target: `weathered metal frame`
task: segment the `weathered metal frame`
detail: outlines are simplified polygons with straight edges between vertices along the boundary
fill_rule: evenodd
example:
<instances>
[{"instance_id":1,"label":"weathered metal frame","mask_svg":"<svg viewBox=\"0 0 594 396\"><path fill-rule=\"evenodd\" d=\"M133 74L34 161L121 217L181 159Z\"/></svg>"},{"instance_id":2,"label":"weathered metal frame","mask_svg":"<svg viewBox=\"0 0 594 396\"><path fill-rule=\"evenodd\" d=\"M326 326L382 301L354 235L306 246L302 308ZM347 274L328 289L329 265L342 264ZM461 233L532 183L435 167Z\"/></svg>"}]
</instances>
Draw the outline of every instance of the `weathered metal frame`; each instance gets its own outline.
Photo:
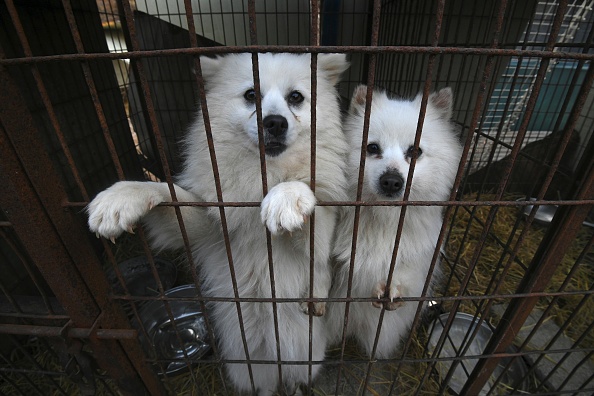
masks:
<instances>
[{"instance_id":1,"label":"weathered metal frame","mask_svg":"<svg viewBox=\"0 0 594 396\"><path fill-rule=\"evenodd\" d=\"M347 202L319 202L318 206L354 206L357 214L363 206L403 206L395 238L396 242L388 280L392 275L407 206L446 206L445 220L437 244L441 244L446 236L447 224L456 208L491 206L489 218L483 226L482 241L486 239L499 206L526 206L526 202L501 201L508 177L501 181L495 200L463 202L456 200L456 191L462 182L465 162L484 107L494 61L501 56L533 57L541 60L541 67L517 138L512 147L512 160L507 171L508 176L515 163L549 62L553 59L571 59L590 63L586 80L582 85L565 131L564 137L536 201L529 202L535 206L506 266L510 266L539 205L559 205L560 209L539 250L528 267L528 272L515 294L499 294L497 284L489 295L429 297L425 295L430 279L426 283L422 297L404 299L419 303L412 329L418 327L422 304L429 300L454 302L454 308L463 300L474 300L484 305L482 311L487 312L494 298L508 298L511 302L502 320L508 326L499 326L463 390L469 394L479 393L502 357L519 356L531 352L507 353L513 338L540 297L553 297L574 294L590 297L593 291L551 293L543 291L550 277L594 203L594 180L593 157L586 158L581 165L582 183L572 200L549 201L543 198L594 80L594 54L588 53L589 42L582 53L555 51L557 34L567 5L567 0L560 1L554 28L545 50L500 49L498 40L507 4L506 0L499 2L494 40L489 48L439 47L439 28L432 46L378 46L380 0L372 1L370 46L319 46L318 1L312 1L311 45L307 47L257 45L254 0L248 2L251 46L197 48L190 0L184 1L191 43L191 48L145 51L140 50L135 36L132 8L128 0L121 1L120 9L131 51L124 53L85 53L68 0L62 2L78 53L35 57L27 47L26 37L11 0L6 0L25 52L25 57L6 59L0 52L0 102L5 104L0 111L1 171L7 178L7 186L0 194L0 206L5 210L8 220L0 225L14 230L64 307L72 324L64 328L17 325L2 325L0 332L13 334L59 335L76 338L88 338L100 364L126 390L126 382L145 389L152 394L163 394L164 389L150 367L127 320L116 303L120 301L132 301L134 314L139 317L134 303L156 299L131 296L126 289L124 295L112 296L98 262L73 211L83 208L90 199L78 174L36 66L48 62L80 62L119 179L124 177L102 110L88 63L98 59L131 59L133 70L142 89L143 104L173 202L165 205L175 209L184 241L186 257L194 262L180 206L218 207L234 286L234 298L206 298L200 295L196 299L202 306L209 301L235 301L239 318L243 324L240 301L272 303L276 325L276 304L303 301L299 299L276 298L270 232L262 233L267 241L272 297L246 299L239 295L235 279L234 262L226 226L225 207L258 207L260 202L223 202L199 56L232 53L251 53L256 93L259 98L258 52L312 53L312 92L316 92L317 53L368 53L367 74L367 103L365 111L357 200ZM451 196L447 201L407 201L414 169L413 160L403 202L363 202L361 192L377 55L386 53L426 54L430 58L415 143L418 148L426 103L432 86L431 77L436 57L446 54L487 56L487 61L482 74L480 94L473 112L470 130ZM196 86L199 94L217 190L217 202L178 203L142 62L146 57L193 55L195 60ZM76 203L67 198L59 178L38 141L36 129L19 92L6 70L6 66L30 67L52 123L85 201ZM285 362L280 359L280 338L276 328L277 361L250 360L245 336L243 343L247 364L276 364L281 383L283 363L305 364L310 367L308 389L312 387L311 368L314 363L310 346L308 362ZM315 217L311 219L310 284L313 283ZM315 127L314 123L311 151L311 186L315 190ZM260 150L263 192L267 193L266 160L262 143ZM346 298L336 300L346 302L344 329L346 329L350 302L376 300L371 298L351 298L350 291ZM359 215L355 215L352 247L351 274L354 263ZM372 364L383 361L372 357L361 361L368 364L364 389L369 381ZM443 15L444 0L439 0L435 24L440 27ZM161 284L146 240L141 238L151 262L157 282ZM262 142L262 109L258 100L257 109L259 133ZM343 334L340 360L328 364L343 364L346 339ZM179 300L165 297L161 286L157 299L165 302ZM432 367L443 358L431 358L410 360L431 362ZM431 373L430 368L423 375L418 393ZM398 371L409 346L409 339L400 357ZM206 361L223 363L215 347L215 358ZM108 254L122 284L113 255ZM198 277L193 268L193 280L200 291ZM478 247L473 262L474 266L483 248ZM444 326L449 330L455 308ZM440 259L436 248L431 267ZM68 280L71 290L63 289L64 280ZM310 289L309 303L317 302ZM462 283L467 285L472 269ZM50 309L47 318L57 316ZM106 252L111 251L107 243L103 241ZM310 317L310 337L314 318ZM463 357L449 359L459 363ZM317 115L312 105L312 120ZM337 393L341 374L338 370ZM209 332L214 334L207 317Z\"/></svg>"}]
</instances>

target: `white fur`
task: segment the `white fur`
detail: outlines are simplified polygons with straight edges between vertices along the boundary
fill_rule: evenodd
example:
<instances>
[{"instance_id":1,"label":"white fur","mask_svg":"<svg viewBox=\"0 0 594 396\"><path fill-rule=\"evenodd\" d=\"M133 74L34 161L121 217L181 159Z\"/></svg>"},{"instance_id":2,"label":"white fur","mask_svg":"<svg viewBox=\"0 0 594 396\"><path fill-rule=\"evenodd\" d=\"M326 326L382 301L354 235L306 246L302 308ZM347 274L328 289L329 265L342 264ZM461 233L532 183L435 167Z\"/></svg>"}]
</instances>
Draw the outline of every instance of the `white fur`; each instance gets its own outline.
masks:
<instances>
[{"instance_id":1,"label":"white fur","mask_svg":"<svg viewBox=\"0 0 594 396\"><path fill-rule=\"evenodd\" d=\"M310 55L262 54L258 55L263 118L272 114L284 116L288 122L287 140L288 148L278 156L266 156L268 194L263 198L255 104L245 101L244 93L253 87L251 54L238 54L215 58L201 57L202 72L206 82L208 108L224 201L262 201L262 208L227 207L225 212L239 297L266 298L272 296L264 222L272 233L272 250L276 296L280 298L303 298L309 296L310 263L309 252L309 225L304 226L317 200L345 200L343 167L346 146L341 130L339 106L335 87L340 75L348 66L344 55L322 54L318 55L316 180L315 197L309 186L310 175L311 79ZM172 208L158 207L150 210L156 203L171 201L166 184L120 182L98 195L88 207L90 229L110 239L129 229L142 217L153 246L158 249L183 247L180 229ZM234 297L231 275L222 230L219 208L182 207L182 212L196 263L200 265L203 293L210 297ZM185 166L176 183L176 193L180 201L218 201L202 116L198 116L185 142ZM241 302L241 308L250 360L277 360L272 303ZM307 304L277 303L281 359L287 361L307 361L309 357L309 318L300 311L307 311ZM318 207L315 212L315 262L313 296L319 298L327 298L331 281L329 265L330 246L336 220L335 210L330 207ZM235 302L212 302L209 306L223 360L246 360ZM277 364L251 364L254 382L259 394L270 394L279 387ZM290 393L299 384L308 382L308 365L282 365L283 385ZM227 364L227 371L231 382L239 391L252 391L246 364ZM313 360L323 360L327 339L323 321L315 319L312 326ZM300 106L289 105L287 95L296 89L305 97ZM324 312L324 304L314 304L316 316ZM312 370L314 376L320 368L317 364Z\"/></svg>"},{"instance_id":2,"label":"white fur","mask_svg":"<svg viewBox=\"0 0 594 396\"><path fill-rule=\"evenodd\" d=\"M382 193L377 180L388 170L400 172L406 182L410 161L405 152L413 145L419 116L421 96L412 101L391 99L383 92L373 92L368 142L378 144L382 150L381 155L366 154L362 199L368 201L402 200L402 195L391 198ZM452 108L452 92L447 88L430 96L420 142L422 153L416 161L409 200L448 200L461 153L461 148L450 123ZM355 298L384 297L401 207L361 207L351 295ZM420 297L424 286L442 223L442 207L407 207L393 276L388 297ZM384 358L392 356L411 325L418 306L418 301L386 303L390 310L385 312L375 357ZM351 199L355 199L361 148L366 87L361 85L354 93L345 127L350 146L348 171ZM346 208L341 212L333 253L338 261L338 269L330 297L346 298L354 220L354 208ZM347 336L354 336L370 355L376 335L382 303L378 303L355 302L350 304ZM328 308L327 320L334 340L340 340L344 323L345 303L333 303ZM439 275L439 265L431 279Z\"/></svg>"}]
</instances>

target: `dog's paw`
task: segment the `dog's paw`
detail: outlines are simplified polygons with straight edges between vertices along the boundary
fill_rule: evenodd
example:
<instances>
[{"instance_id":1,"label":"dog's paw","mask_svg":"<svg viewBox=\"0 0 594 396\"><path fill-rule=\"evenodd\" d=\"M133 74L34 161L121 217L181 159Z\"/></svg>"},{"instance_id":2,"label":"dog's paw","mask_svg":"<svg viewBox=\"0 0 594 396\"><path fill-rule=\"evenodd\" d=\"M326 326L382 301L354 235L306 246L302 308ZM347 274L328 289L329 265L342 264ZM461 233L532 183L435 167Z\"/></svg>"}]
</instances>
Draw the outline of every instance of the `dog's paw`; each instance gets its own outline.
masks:
<instances>
[{"instance_id":1,"label":"dog's paw","mask_svg":"<svg viewBox=\"0 0 594 396\"><path fill-rule=\"evenodd\" d=\"M273 187L263 199L261 207L261 219L272 234L279 234L285 232L292 232L301 229L315 208L316 199L312 191L305 183L296 181L284 182Z\"/></svg>"},{"instance_id":2,"label":"dog's paw","mask_svg":"<svg viewBox=\"0 0 594 396\"><path fill-rule=\"evenodd\" d=\"M89 216L88 224L91 231L112 241L125 231L132 233L135 226L143 216L153 208L164 200L163 196L158 189L152 183L142 182L127 182L123 181L115 184L97 195L91 202L86 209Z\"/></svg>"},{"instance_id":3,"label":"dog's paw","mask_svg":"<svg viewBox=\"0 0 594 396\"><path fill-rule=\"evenodd\" d=\"M377 297L378 301L371 302L375 308L380 308L385 307L386 310L390 311L395 310L400 307L404 305L404 301L402 299L402 285L398 284L393 287L387 288L385 281L379 281L376 285L373 291L373 297ZM389 302L384 300L389 297Z\"/></svg>"},{"instance_id":4,"label":"dog's paw","mask_svg":"<svg viewBox=\"0 0 594 396\"><path fill-rule=\"evenodd\" d=\"M315 316L322 316L325 314L326 308L326 303L324 302L301 302L300 304L300 308L303 313L307 315L311 313Z\"/></svg>"}]
</instances>

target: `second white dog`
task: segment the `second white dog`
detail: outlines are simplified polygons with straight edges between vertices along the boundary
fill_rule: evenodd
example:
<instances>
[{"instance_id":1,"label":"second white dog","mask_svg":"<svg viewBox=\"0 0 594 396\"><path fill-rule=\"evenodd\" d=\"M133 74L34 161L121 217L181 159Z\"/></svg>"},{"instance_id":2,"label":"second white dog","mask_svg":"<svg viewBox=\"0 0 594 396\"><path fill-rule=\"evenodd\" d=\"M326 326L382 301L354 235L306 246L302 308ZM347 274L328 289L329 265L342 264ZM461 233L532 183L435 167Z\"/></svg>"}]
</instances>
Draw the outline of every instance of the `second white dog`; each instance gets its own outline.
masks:
<instances>
[{"instance_id":1,"label":"second white dog","mask_svg":"<svg viewBox=\"0 0 594 396\"><path fill-rule=\"evenodd\" d=\"M409 200L448 200L462 150L450 122L453 101L451 89L445 88L429 96L420 143L419 151L415 152L414 143L421 102L420 95L414 101L391 99L383 92L377 91L373 94L362 195L362 199L367 202L401 200L404 194L411 157L417 156ZM375 356L383 359L393 354L412 323L418 305L416 301L403 302L397 297L420 297L424 287L442 223L442 207L408 207L405 218L391 285L386 284L393 252L400 213L399 206L366 206L361 208L352 280L351 298L389 297L386 309L395 312L385 312ZM359 86L354 92L345 129L350 146L349 168L351 200L354 200L357 187L366 93L367 87ZM334 251L338 264L336 280L331 292L333 298L347 298L347 291L355 210L352 206L343 210L338 224ZM382 302L351 302L346 336L354 336L366 351L371 354L376 336ZM341 339L344 325L345 303L333 303L329 308L328 321L335 339ZM432 275L434 280L439 274L439 265Z\"/></svg>"},{"instance_id":2,"label":"second white dog","mask_svg":"<svg viewBox=\"0 0 594 396\"><path fill-rule=\"evenodd\" d=\"M318 55L316 175L315 196L310 187L311 107L310 55L259 54L259 70L265 145L268 193L263 198L254 84L250 53L213 58L201 57L201 63L207 91L207 102L216 153L223 200L227 202L262 201L261 207L225 207L226 223L229 233L230 255L226 248L219 208L182 207L182 213L193 253L201 272L203 293L209 297L235 298L229 255L233 263L239 298L271 298L271 281L264 223L272 233L272 251L276 297L300 299L310 296L310 241L309 224L304 224L313 211L317 200L345 200L343 166L346 147L341 130L339 106L335 87L340 75L349 66L344 55L322 54ZM308 365L282 364L282 384L280 384L276 360L307 362L310 357L308 304L292 302L277 303L280 357L278 354L271 302L240 302L244 334L250 359L273 362L251 364L253 381L258 394L271 394L281 387L286 393L293 393L299 384L308 382ZM178 222L172 208L154 207L160 203L172 201L165 183L119 182L97 196L88 207L90 229L107 238L115 238L142 220L147 227L154 248L181 248L183 243ZM186 141L184 169L175 184L178 201L218 201L202 116L198 118ZM240 361L247 359L236 302L218 302L209 304L222 359ZM327 298L331 281L329 265L330 246L336 220L334 208L321 206L315 212L315 252L313 297ZM243 363L228 363L227 370L230 380L237 390L250 392L252 388L248 366ZM323 361L327 339L322 321L315 320L311 331L313 361ZM324 315L324 303L312 304L314 315ZM315 377L320 365L314 365L311 371Z\"/></svg>"}]
</instances>

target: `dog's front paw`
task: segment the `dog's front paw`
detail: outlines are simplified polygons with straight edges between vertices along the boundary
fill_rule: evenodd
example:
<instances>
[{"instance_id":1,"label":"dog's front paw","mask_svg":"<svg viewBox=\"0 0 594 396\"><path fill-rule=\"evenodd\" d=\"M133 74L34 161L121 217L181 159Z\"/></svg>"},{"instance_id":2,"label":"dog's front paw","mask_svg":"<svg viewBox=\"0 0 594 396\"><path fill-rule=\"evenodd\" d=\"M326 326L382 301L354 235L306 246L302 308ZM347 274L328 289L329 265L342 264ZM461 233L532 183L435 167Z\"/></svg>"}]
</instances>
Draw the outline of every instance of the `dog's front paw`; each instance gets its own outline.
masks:
<instances>
[{"instance_id":1,"label":"dog's front paw","mask_svg":"<svg viewBox=\"0 0 594 396\"><path fill-rule=\"evenodd\" d=\"M300 308L303 313L307 315L311 313L315 316L323 316L325 313L326 307L326 303L324 302L301 302L300 304Z\"/></svg>"},{"instance_id":2,"label":"dog's front paw","mask_svg":"<svg viewBox=\"0 0 594 396\"><path fill-rule=\"evenodd\" d=\"M404 305L404 301L402 299L402 285L399 284L389 288L386 287L386 281L379 281L376 285L373 291L373 297L377 297L378 301L371 302L375 308L380 308L385 307L386 310L390 311L395 310L400 307ZM389 302L384 300L389 297Z\"/></svg>"},{"instance_id":3,"label":"dog's front paw","mask_svg":"<svg viewBox=\"0 0 594 396\"><path fill-rule=\"evenodd\" d=\"M305 183L296 181L284 182L273 187L262 201L261 210L261 220L265 224L272 234L279 234L286 231L291 232L302 228L308 217L313 211L315 207L316 199L312 191Z\"/></svg>"},{"instance_id":4,"label":"dog's front paw","mask_svg":"<svg viewBox=\"0 0 594 396\"><path fill-rule=\"evenodd\" d=\"M153 183L141 182L127 182L123 181L115 184L97 195L88 206L86 209L89 216L88 224L91 231L96 233L97 236L102 236L113 241L117 237L125 231L132 233L135 226L143 216L155 206L164 201L163 197L156 187L154 189Z\"/></svg>"}]
</instances>

